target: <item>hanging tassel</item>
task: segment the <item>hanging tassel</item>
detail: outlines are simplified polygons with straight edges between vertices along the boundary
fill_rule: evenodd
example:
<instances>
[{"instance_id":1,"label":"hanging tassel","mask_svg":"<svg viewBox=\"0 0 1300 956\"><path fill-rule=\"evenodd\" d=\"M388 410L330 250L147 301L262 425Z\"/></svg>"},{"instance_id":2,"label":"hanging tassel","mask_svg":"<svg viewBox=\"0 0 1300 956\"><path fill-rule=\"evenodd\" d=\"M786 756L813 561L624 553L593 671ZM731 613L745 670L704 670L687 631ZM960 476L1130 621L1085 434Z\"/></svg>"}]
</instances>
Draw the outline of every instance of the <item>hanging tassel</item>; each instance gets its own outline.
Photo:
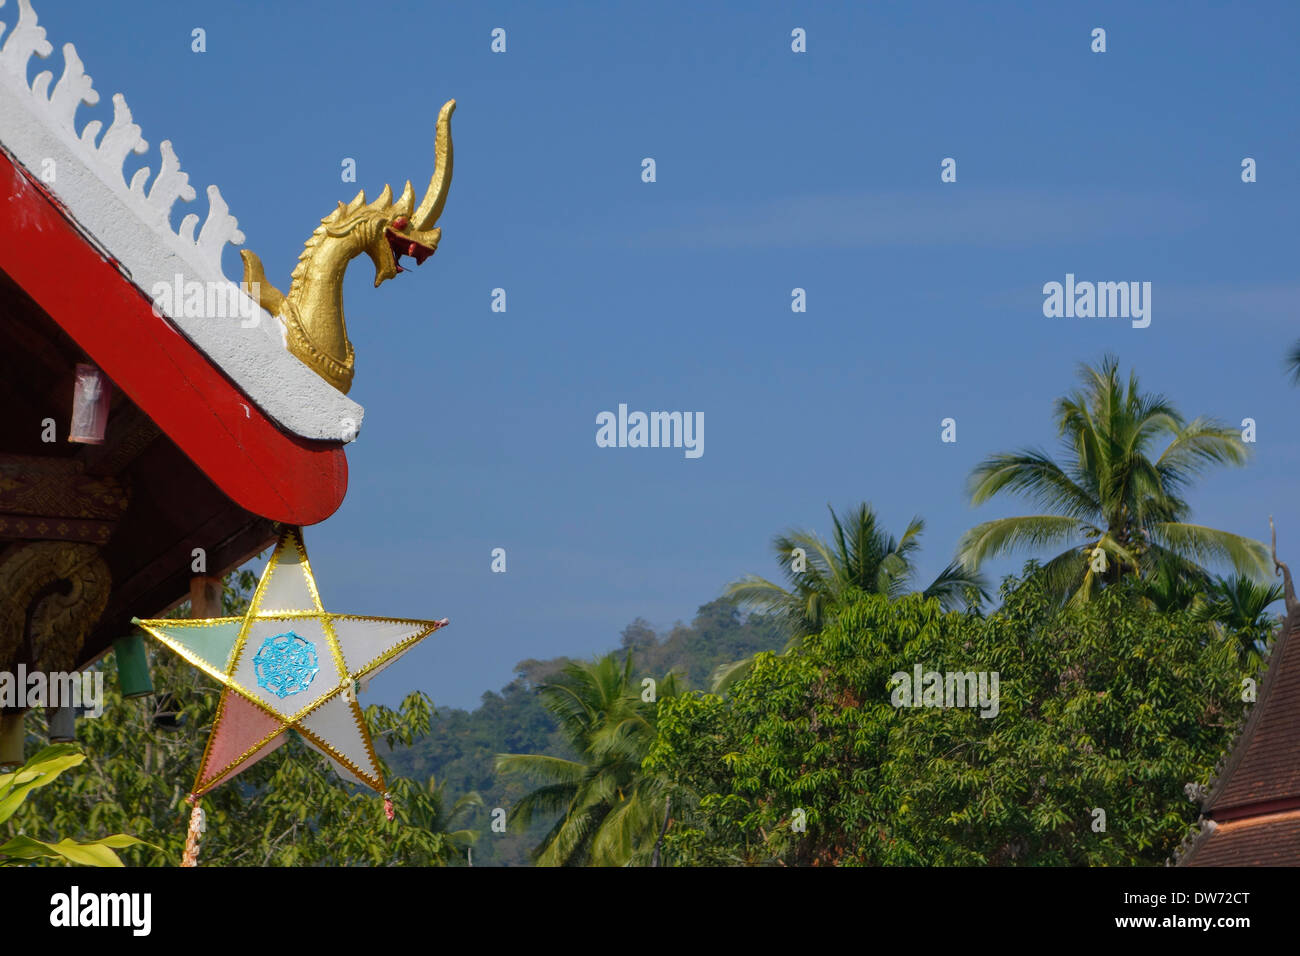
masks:
<instances>
[{"instance_id":1,"label":"hanging tassel","mask_svg":"<svg viewBox=\"0 0 1300 956\"><path fill-rule=\"evenodd\" d=\"M386 791L383 793L385 814L388 821L391 822L395 819L395 815L393 802L388 792Z\"/></svg>"},{"instance_id":2,"label":"hanging tassel","mask_svg":"<svg viewBox=\"0 0 1300 956\"><path fill-rule=\"evenodd\" d=\"M182 867L196 867L199 849L200 835L206 831L206 816L197 799L191 795L187 798L193 808L190 817L185 848L181 864Z\"/></svg>"}]
</instances>

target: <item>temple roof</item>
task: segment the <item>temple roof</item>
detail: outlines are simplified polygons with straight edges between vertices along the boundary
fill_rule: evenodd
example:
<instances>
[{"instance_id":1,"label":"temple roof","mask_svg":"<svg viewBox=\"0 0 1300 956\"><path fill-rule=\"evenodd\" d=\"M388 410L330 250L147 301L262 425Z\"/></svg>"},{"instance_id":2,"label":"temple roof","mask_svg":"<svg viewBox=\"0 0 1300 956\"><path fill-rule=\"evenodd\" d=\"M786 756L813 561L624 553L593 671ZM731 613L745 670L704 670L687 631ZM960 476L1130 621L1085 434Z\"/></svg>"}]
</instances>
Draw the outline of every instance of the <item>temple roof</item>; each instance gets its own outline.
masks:
<instances>
[{"instance_id":1,"label":"temple roof","mask_svg":"<svg viewBox=\"0 0 1300 956\"><path fill-rule=\"evenodd\" d=\"M159 144L156 176L145 166L126 183L123 170L128 155L146 155L149 148L121 93L112 96L112 122L104 129L105 116L77 124L79 107L94 107L101 101L72 43L63 44L63 72L56 83L52 72L41 72L28 84L29 62L49 57L53 49L28 0L17 0L17 19L0 26L0 144L41 189L60 203L69 219L114 262L124 278L150 300L157 288L193 283L241 299L252 318L195 316L178 301L159 306L168 324L184 337L285 434L314 441L349 442L358 435L364 411L287 351L279 322L242 293L222 272L222 254L227 243L242 244L244 237L215 184L207 188L208 212L200 230L197 213L186 214L176 232L169 223L176 202L189 203L197 196L169 141ZM30 233L11 235L17 242L31 238Z\"/></svg>"},{"instance_id":2,"label":"temple roof","mask_svg":"<svg viewBox=\"0 0 1300 956\"><path fill-rule=\"evenodd\" d=\"M1300 860L1300 810L1238 820L1223 824L1209 824L1181 861L1181 865L1196 867L1229 866L1295 866Z\"/></svg>"},{"instance_id":3,"label":"temple roof","mask_svg":"<svg viewBox=\"0 0 1300 956\"><path fill-rule=\"evenodd\" d=\"M28 1L0 0L0 346L0 554L14 554L35 543L93 544L113 583L105 607L79 647L77 666L94 660L130 630L133 616L158 617L187 597L194 575L219 576L261 552L276 539L275 522L305 526L323 521L339 507L347 490L346 444L358 434L363 410L287 351L279 323L222 274L222 250L244 239L215 186L207 187L207 220L191 213L171 228L173 207L196 197L169 141L160 143L154 176L146 166L125 182L124 161L149 149L121 94L112 97L111 117L77 122L78 110L100 102L72 44L64 44L62 76L40 71L28 82L29 63L54 52ZM68 442L77 365L94 365L113 387L102 444ZM161 299L160 286L201 289L203 301L242 302L236 311L191 310L188 295Z\"/></svg>"},{"instance_id":4,"label":"temple roof","mask_svg":"<svg viewBox=\"0 0 1300 956\"><path fill-rule=\"evenodd\" d=\"M153 305L79 229L49 194L0 148L0 190L6 197L6 214L0 217L0 271L12 285L10 315L27 328L5 362L20 361L24 351L39 348L37 330L46 315L232 502L255 516L303 526L323 521L339 507L347 488L347 464L341 442L310 441L281 427L187 339L153 309ZM34 387L48 391L46 411L59 410L58 422L71 404L73 355L63 356L67 377L61 386L53 369L51 381ZM20 423L31 436L38 433L41 416ZM313 378L317 377L286 351L281 355ZM116 418L109 416L109 438L117 428ZM317 378L324 390L339 394Z\"/></svg>"},{"instance_id":5,"label":"temple roof","mask_svg":"<svg viewBox=\"0 0 1300 956\"><path fill-rule=\"evenodd\" d=\"M1257 699L1227 761L1202 805L1203 830L1179 859L1180 866L1300 865L1300 644L1294 633L1300 626L1300 606L1292 606L1279 630Z\"/></svg>"}]
</instances>

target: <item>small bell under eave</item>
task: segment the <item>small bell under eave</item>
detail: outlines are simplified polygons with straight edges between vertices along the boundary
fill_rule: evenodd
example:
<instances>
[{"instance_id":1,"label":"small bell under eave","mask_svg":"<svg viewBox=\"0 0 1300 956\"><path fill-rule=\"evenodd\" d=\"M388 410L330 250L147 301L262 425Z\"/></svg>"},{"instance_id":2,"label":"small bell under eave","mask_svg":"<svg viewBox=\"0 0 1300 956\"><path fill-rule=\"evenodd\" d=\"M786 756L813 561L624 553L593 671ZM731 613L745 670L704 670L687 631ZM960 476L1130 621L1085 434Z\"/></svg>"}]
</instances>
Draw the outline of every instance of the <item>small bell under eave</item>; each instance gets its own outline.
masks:
<instances>
[{"instance_id":1,"label":"small bell under eave","mask_svg":"<svg viewBox=\"0 0 1300 956\"><path fill-rule=\"evenodd\" d=\"M47 708L48 739L51 744L76 742L75 722L80 709L70 706Z\"/></svg>"},{"instance_id":2,"label":"small bell under eave","mask_svg":"<svg viewBox=\"0 0 1300 956\"><path fill-rule=\"evenodd\" d=\"M142 635L136 632L115 640L113 646L121 694L127 699L146 696L154 693L145 644Z\"/></svg>"},{"instance_id":3,"label":"small bell under eave","mask_svg":"<svg viewBox=\"0 0 1300 956\"><path fill-rule=\"evenodd\" d=\"M111 382L97 367L80 362L76 367L76 373L71 425L68 438L69 442L92 444L100 444L104 441L111 394Z\"/></svg>"},{"instance_id":4,"label":"small bell under eave","mask_svg":"<svg viewBox=\"0 0 1300 956\"><path fill-rule=\"evenodd\" d=\"M22 713L2 713L0 717L0 771L12 770L24 764L25 721Z\"/></svg>"}]
</instances>

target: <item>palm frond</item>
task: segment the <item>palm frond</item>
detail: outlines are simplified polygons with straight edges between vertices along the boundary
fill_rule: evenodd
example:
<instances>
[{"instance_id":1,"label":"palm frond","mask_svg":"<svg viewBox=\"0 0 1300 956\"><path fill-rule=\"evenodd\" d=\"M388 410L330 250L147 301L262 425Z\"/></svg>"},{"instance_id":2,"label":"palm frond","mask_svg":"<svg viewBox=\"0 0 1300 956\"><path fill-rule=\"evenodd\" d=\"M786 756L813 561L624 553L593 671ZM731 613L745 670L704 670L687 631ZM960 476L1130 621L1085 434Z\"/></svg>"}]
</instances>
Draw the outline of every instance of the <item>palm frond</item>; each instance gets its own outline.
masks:
<instances>
[{"instance_id":1,"label":"palm frond","mask_svg":"<svg viewBox=\"0 0 1300 956\"><path fill-rule=\"evenodd\" d=\"M988 558L1002 554L1019 547L1039 547L1058 544L1079 536L1081 531L1080 522L1075 518L1052 515L1036 515L1004 518L983 523L967 531L958 544L958 560L968 569L976 569Z\"/></svg>"},{"instance_id":2,"label":"palm frond","mask_svg":"<svg viewBox=\"0 0 1300 956\"><path fill-rule=\"evenodd\" d=\"M711 676L710 692L714 694L723 694L735 683L748 675L753 668L753 657L718 665Z\"/></svg>"},{"instance_id":3,"label":"palm frond","mask_svg":"<svg viewBox=\"0 0 1300 956\"><path fill-rule=\"evenodd\" d=\"M1003 491L1024 494L1037 503L1058 513L1077 518L1087 518L1097 515L1099 504L1094 495L1079 485L1064 472L1058 464L1040 451L1026 450L1018 453L993 455L975 467L970 478L970 495L972 504L980 505Z\"/></svg>"},{"instance_id":4,"label":"palm frond","mask_svg":"<svg viewBox=\"0 0 1300 956\"><path fill-rule=\"evenodd\" d=\"M953 561L943 569L940 573L922 593L925 598L937 598L945 610L963 609L969 607L968 595L974 593L977 598L976 607L991 600L991 595L986 577L977 571L970 570L958 561Z\"/></svg>"},{"instance_id":5,"label":"palm frond","mask_svg":"<svg viewBox=\"0 0 1300 956\"><path fill-rule=\"evenodd\" d=\"M1151 525L1150 532L1153 541L1197 562L1217 561L1230 564L1237 572L1264 580L1272 573L1272 561L1267 547L1259 541L1209 527L1179 522L1159 522Z\"/></svg>"}]
</instances>

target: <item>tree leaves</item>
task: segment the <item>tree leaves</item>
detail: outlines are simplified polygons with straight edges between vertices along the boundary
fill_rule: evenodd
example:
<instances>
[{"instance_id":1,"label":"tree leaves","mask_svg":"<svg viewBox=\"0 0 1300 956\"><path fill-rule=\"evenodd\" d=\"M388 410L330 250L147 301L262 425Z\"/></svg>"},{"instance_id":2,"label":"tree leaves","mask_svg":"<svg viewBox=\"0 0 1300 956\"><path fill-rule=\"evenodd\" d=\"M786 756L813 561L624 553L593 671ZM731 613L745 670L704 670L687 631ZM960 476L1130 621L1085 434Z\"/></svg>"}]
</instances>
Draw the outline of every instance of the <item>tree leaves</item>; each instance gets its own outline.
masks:
<instances>
[{"instance_id":1,"label":"tree leaves","mask_svg":"<svg viewBox=\"0 0 1300 956\"><path fill-rule=\"evenodd\" d=\"M86 843L78 843L66 838L55 843L46 843L24 836L15 837L0 846L0 864L5 863L6 857L18 860L51 859L61 859L75 864L99 867L123 867L121 860L112 850L134 845L152 846L138 839L122 834L116 834L108 837Z\"/></svg>"},{"instance_id":2,"label":"tree leaves","mask_svg":"<svg viewBox=\"0 0 1300 956\"><path fill-rule=\"evenodd\" d=\"M496 763L497 771L542 783L524 797L510 810L510 824L517 828L527 827L538 817L563 809L562 815L533 853L538 866L621 865L649 860L666 808L659 780L642 771L642 759L655 737L657 709L679 692L672 673L657 682L655 702L643 700L631 653L621 664L615 653L587 662L571 662L538 689L545 708L556 718L577 760L530 754L499 754Z\"/></svg>"},{"instance_id":3,"label":"tree leaves","mask_svg":"<svg viewBox=\"0 0 1300 956\"><path fill-rule=\"evenodd\" d=\"M38 863L105 857L100 850L71 850L45 833L82 840L108 830L132 833L160 852L142 852L139 843L102 842L108 852L125 849L135 864L176 865L184 846L189 808L182 788L192 780L214 717L220 689L173 654L151 652L152 673L159 692L171 694L185 719L170 730L155 724L153 701L123 699L111 668L106 674L104 715L78 723L85 753L70 745L60 745L58 772L86 760L81 773L69 774L31 796L6 824L0 822L0 838L25 836L20 849ZM397 819L388 823L378 796L339 778L323 756L292 739L276 753L203 798L209 826L200 846L203 865L463 865L476 834L466 826L480 809L477 794L468 794L448 810L444 789L429 777L419 781L389 777ZM429 726L433 705L419 693L408 696L399 708L367 707L365 713L381 762L391 745L405 746L418 741ZM41 733L43 716L36 712L27 716L30 731ZM27 781L45 786L58 774ZM0 777L0 801L3 797L6 777Z\"/></svg>"},{"instance_id":4,"label":"tree leaves","mask_svg":"<svg viewBox=\"0 0 1300 956\"><path fill-rule=\"evenodd\" d=\"M42 842L20 832L0 845L0 865L14 865L14 861L45 859L56 859L78 864L103 867L122 866L121 861L113 850L130 846L149 845L134 837L118 834L84 843L65 838L54 843ZM17 771L0 775L0 823L9 820L34 791L52 784L65 771L82 764L87 757L73 744L55 744L47 747L35 754Z\"/></svg>"},{"instance_id":5,"label":"tree leaves","mask_svg":"<svg viewBox=\"0 0 1300 956\"><path fill-rule=\"evenodd\" d=\"M15 772L0 774L0 823L9 819L32 791L53 783L61 773L84 762L86 756L73 744L55 744L47 747L37 753Z\"/></svg>"},{"instance_id":6,"label":"tree leaves","mask_svg":"<svg viewBox=\"0 0 1300 956\"><path fill-rule=\"evenodd\" d=\"M1183 789L1188 782L1207 784L1241 714L1240 678L1250 670L1233 633L1208 641L1204 622L1188 611L1157 611L1136 586L1108 588L1089 604L1061 607L1030 565L1025 580L1007 582L1005 606L988 617L942 612L936 603L912 595L896 602L859 592L828 627L791 654L759 654L748 676L735 683L728 695L686 694L660 706L657 739L645 762L671 797L675 818L665 838L665 858L675 865L1155 865L1168 858L1197 816ZM989 719L970 707L893 707L887 686L894 671L910 673L917 663L927 671L999 671L999 711ZM1092 829L1096 808L1106 811L1107 830ZM793 825L800 812L807 824L803 833Z\"/></svg>"}]
</instances>

